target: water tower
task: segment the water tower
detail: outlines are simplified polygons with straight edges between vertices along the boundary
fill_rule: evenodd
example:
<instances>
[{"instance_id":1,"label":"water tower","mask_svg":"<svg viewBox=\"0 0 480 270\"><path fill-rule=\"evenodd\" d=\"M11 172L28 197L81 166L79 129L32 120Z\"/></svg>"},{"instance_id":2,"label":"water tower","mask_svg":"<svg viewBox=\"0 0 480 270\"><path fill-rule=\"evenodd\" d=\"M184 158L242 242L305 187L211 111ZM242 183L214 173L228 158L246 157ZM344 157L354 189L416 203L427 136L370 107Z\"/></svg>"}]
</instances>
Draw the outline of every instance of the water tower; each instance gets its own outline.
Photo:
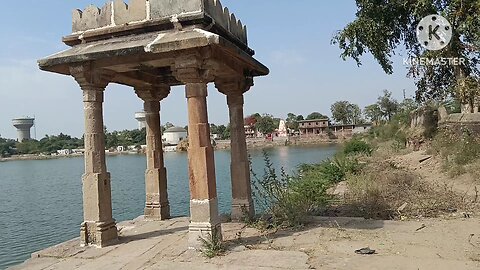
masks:
<instances>
[{"instance_id":1,"label":"water tower","mask_svg":"<svg viewBox=\"0 0 480 270\"><path fill-rule=\"evenodd\" d=\"M35 119L33 118L28 117L25 117L21 118L17 118L12 120L13 125L17 130L18 138L16 139L20 142L31 139L31 135L30 130L33 125L34 125Z\"/></svg>"},{"instance_id":2,"label":"water tower","mask_svg":"<svg viewBox=\"0 0 480 270\"><path fill-rule=\"evenodd\" d=\"M146 128L146 119L145 112L139 112L135 113L135 118L138 122L138 129L141 130L144 128Z\"/></svg>"}]
</instances>

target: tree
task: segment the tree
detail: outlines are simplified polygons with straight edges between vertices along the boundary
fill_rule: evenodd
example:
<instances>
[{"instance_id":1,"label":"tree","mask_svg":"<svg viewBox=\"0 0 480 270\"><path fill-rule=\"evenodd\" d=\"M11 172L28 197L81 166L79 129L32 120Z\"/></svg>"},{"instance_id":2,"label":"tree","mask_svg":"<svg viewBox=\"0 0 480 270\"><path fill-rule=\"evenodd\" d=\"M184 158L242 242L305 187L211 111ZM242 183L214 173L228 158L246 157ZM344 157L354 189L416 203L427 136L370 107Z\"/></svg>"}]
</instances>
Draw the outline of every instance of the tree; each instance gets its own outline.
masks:
<instances>
[{"instance_id":1,"label":"tree","mask_svg":"<svg viewBox=\"0 0 480 270\"><path fill-rule=\"evenodd\" d=\"M255 126L255 125L257 122L257 118L253 115L249 116L244 119L244 124L248 126ZM258 118L259 119L262 117Z\"/></svg>"},{"instance_id":2,"label":"tree","mask_svg":"<svg viewBox=\"0 0 480 270\"><path fill-rule=\"evenodd\" d=\"M255 113L250 116L252 117L257 121L259 121L262 117L263 116L259 113Z\"/></svg>"},{"instance_id":3,"label":"tree","mask_svg":"<svg viewBox=\"0 0 480 270\"><path fill-rule=\"evenodd\" d=\"M299 129L298 116L292 113L288 113L287 116L286 122L287 128L294 130L298 130ZM303 119L303 116L302 117Z\"/></svg>"},{"instance_id":4,"label":"tree","mask_svg":"<svg viewBox=\"0 0 480 270\"><path fill-rule=\"evenodd\" d=\"M17 150L18 154L36 154L40 153L38 142L39 141L33 140L23 140L22 142L18 142L16 145Z\"/></svg>"},{"instance_id":5,"label":"tree","mask_svg":"<svg viewBox=\"0 0 480 270\"><path fill-rule=\"evenodd\" d=\"M474 108L479 106L480 104L477 103L480 96L480 79L475 78L471 77L467 77L467 78L460 80L456 90L457 96L462 102L467 107L463 109L463 112L472 113L474 112Z\"/></svg>"},{"instance_id":6,"label":"tree","mask_svg":"<svg viewBox=\"0 0 480 270\"><path fill-rule=\"evenodd\" d=\"M357 124L361 124L365 122L363 118L362 120L362 111L358 105L356 104L350 104L349 109L350 114L349 117L349 123L352 124L356 125Z\"/></svg>"},{"instance_id":7,"label":"tree","mask_svg":"<svg viewBox=\"0 0 480 270\"><path fill-rule=\"evenodd\" d=\"M392 98L392 92L388 91L389 90L384 90L383 92L383 96L379 96L377 103L380 109L382 116L389 121L392 119L393 115L397 113L399 105L397 101L396 100Z\"/></svg>"},{"instance_id":8,"label":"tree","mask_svg":"<svg viewBox=\"0 0 480 270\"><path fill-rule=\"evenodd\" d=\"M332 116L335 121L344 125L349 124L356 124L360 122L361 118L361 111L358 105L350 103L351 102L345 101L336 101L331 107Z\"/></svg>"},{"instance_id":9,"label":"tree","mask_svg":"<svg viewBox=\"0 0 480 270\"><path fill-rule=\"evenodd\" d=\"M221 135L222 139L227 140L225 139L230 139L231 137L231 127L229 123L227 126L221 125L219 129L220 132L221 130Z\"/></svg>"},{"instance_id":10,"label":"tree","mask_svg":"<svg viewBox=\"0 0 480 270\"><path fill-rule=\"evenodd\" d=\"M43 153L55 153L59 150L66 149L75 149L83 147L83 140L66 135L61 133L60 135L56 136L46 136L38 142L38 152Z\"/></svg>"},{"instance_id":11,"label":"tree","mask_svg":"<svg viewBox=\"0 0 480 270\"><path fill-rule=\"evenodd\" d=\"M395 116L395 120L399 121L405 125L410 125L412 112L418 109L419 108L418 103L416 103L413 99L409 98L405 98L398 106L398 110Z\"/></svg>"},{"instance_id":12,"label":"tree","mask_svg":"<svg viewBox=\"0 0 480 270\"><path fill-rule=\"evenodd\" d=\"M8 157L14 154L14 149L16 142L13 140L5 139L0 137L0 157Z\"/></svg>"},{"instance_id":13,"label":"tree","mask_svg":"<svg viewBox=\"0 0 480 270\"><path fill-rule=\"evenodd\" d=\"M364 112L365 116L372 122L376 124L378 124L382 118L382 112L378 103L376 103L365 107Z\"/></svg>"},{"instance_id":14,"label":"tree","mask_svg":"<svg viewBox=\"0 0 480 270\"><path fill-rule=\"evenodd\" d=\"M218 127L214 124L210 124L210 133L213 134L219 134Z\"/></svg>"},{"instance_id":15,"label":"tree","mask_svg":"<svg viewBox=\"0 0 480 270\"><path fill-rule=\"evenodd\" d=\"M306 119L307 120L324 119L328 118L328 117L318 112L314 112L310 114L309 114Z\"/></svg>"},{"instance_id":16,"label":"tree","mask_svg":"<svg viewBox=\"0 0 480 270\"><path fill-rule=\"evenodd\" d=\"M273 132L279 126L275 124L277 123L276 122L273 117L273 116L266 114L265 114L257 121L256 126L255 124L257 130L264 134L269 134Z\"/></svg>"},{"instance_id":17,"label":"tree","mask_svg":"<svg viewBox=\"0 0 480 270\"><path fill-rule=\"evenodd\" d=\"M216 126L215 124L211 124L211 128L210 130L212 134L216 134L220 137L219 138L224 140L230 138L230 133L229 128L228 128L224 125L222 125ZM228 129L228 131L226 130Z\"/></svg>"},{"instance_id":18,"label":"tree","mask_svg":"<svg viewBox=\"0 0 480 270\"><path fill-rule=\"evenodd\" d=\"M360 58L367 52L371 53L387 74L393 73L393 64L391 58L395 53L398 47L405 48L407 56L411 59L422 57L429 59L448 58L465 58L465 65L455 65L451 62L444 65L421 65L418 61L411 64L408 75L414 79L417 87L416 96L417 101L425 101L431 99L441 99L453 95L458 95L455 91L460 82L469 77L478 78L480 74L480 52L479 48L480 36L480 3L475 0L428 0L412 1L362 0L356 0L357 8L356 19L336 34L331 43L337 44L342 51L341 55L342 59L353 58L360 67L361 63ZM416 29L421 19L430 14L440 14L448 19L454 29L452 40L445 49L437 51L426 51L416 39Z\"/></svg>"},{"instance_id":19,"label":"tree","mask_svg":"<svg viewBox=\"0 0 480 270\"><path fill-rule=\"evenodd\" d=\"M116 132L111 132L105 133L105 146L108 150L109 149L119 146L119 139L118 132L114 131Z\"/></svg>"},{"instance_id":20,"label":"tree","mask_svg":"<svg viewBox=\"0 0 480 270\"><path fill-rule=\"evenodd\" d=\"M125 131L126 135L130 140L126 142L129 144L122 144L123 146L138 145L145 145L146 143L146 128L144 128L140 130L139 129L135 129L130 131Z\"/></svg>"}]
</instances>

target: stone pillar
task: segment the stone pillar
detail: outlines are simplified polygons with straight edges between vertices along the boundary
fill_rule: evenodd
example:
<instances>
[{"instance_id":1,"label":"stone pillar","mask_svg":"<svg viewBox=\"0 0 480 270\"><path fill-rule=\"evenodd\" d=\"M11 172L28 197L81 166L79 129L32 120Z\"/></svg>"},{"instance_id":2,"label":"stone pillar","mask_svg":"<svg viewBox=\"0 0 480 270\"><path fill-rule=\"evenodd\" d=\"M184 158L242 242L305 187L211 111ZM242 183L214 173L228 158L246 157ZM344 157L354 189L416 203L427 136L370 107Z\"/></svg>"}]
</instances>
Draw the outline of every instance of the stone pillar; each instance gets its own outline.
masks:
<instances>
[{"instance_id":1,"label":"stone pillar","mask_svg":"<svg viewBox=\"0 0 480 270\"><path fill-rule=\"evenodd\" d=\"M168 199L167 184L167 172L164 163L162 139L160 119L160 101L170 94L170 86L165 86L141 88L135 88L137 95L144 101L144 105L146 128L146 139L147 147L146 151L147 167L145 175L146 197L146 201L144 214L146 219L151 220L164 220L170 218L170 208Z\"/></svg>"},{"instance_id":2,"label":"stone pillar","mask_svg":"<svg viewBox=\"0 0 480 270\"><path fill-rule=\"evenodd\" d=\"M85 122L85 133L84 137L85 141L85 173L82 178L83 186L83 201L84 221L81 226L81 244L102 247L107 245L117 239L117 230L115 221L112 217L111 186L110 175L106 168L105 153L105 140L103 116L103 109L104 91L110 79L113 74L100 70L92 70L88 65L72 67L70 71L80 86L83 91L83 95Z\"/></svg>"},{"instance_id":3,"label":"stone pillar","mask_svg":"<svg viewBox=\"0 0 480 270\"><path fill-rule=\"evenodd\" d=\"M216 81L216 86L220 92L226 94L227 98L227 103L229 108L231 135L231 163L230 167L232 191L232 211L231 215L233 220L243 220L254 217L255 213L254 205L252 195L250 173L250 167L247 150L246 139L244 124L244 113L243 109L244 103L244 98L243 93L249 89L253 82L250 80L233 80L229 82Z\"/></svg>"},{"instance_id":4,"label":"stone pillar","mask_svg":"<svg viewBox=\"0 0 480 270\"><path fill-rule=\"evenodd\" d=\"M188 148L190 192L191 196L190 205L190 212L191 218L189 228L189 248L196 249L201 247L200 237L208 239L214 235L221 239L221 226L218 211L214 155L214 150L211 144L210 131L210 125L208 121L207 104L207 84L211 79L208 74L208 71L201 69L202 62L195 57L185 57L176 60L175 67L175 72L177 79L186 84L186 95L188 106L188 116L189 120L188 129L189 148Z\"/></svg>"}]
</instances>

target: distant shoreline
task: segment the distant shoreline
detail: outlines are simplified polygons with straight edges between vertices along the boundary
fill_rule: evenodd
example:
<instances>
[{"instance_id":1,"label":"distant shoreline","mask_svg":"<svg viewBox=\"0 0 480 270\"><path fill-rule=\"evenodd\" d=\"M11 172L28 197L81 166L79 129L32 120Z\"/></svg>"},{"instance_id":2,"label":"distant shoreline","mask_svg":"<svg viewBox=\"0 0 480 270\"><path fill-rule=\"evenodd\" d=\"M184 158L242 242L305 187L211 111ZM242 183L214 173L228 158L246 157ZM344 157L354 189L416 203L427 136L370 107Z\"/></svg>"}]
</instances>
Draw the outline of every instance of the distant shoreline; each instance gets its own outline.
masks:
<instances>
[{"instance_id":1,"label":"distant shoreline","mask_svg":"<svg viewBox=\"0 0 480 270\"><path fill-rule=\"evenodd\" d=\"M16 161L31 160L50 160L54 159L73 158L82 157L85 155L81 154L71 154L69 155L58 155L54 156L44 155L21 155L13 156L6 158L0 158L0 162ZM127 155L131 155L134 153L126 152L113 152L111 153L106 153L107 156ZM136 156L138 154L136 153L135 153Z\"/></svg>"},{"instance_id":2,"label":"distant shoreline","mask_svg":"<svg viewBox=\"0 0 480 270\"><path fill-rule=\"evenodd\" d=\"M321 136L317 137L311 136L313 137L298 137L290 138L289 140L276 138L274 141L269 141L261 139L253 139L247 140L247 149L258 149L279 147L286 146L297 146L320 145L338 144L344 142L348 138L342 139L327 139ZM55 159L70 158L83 157L83 154L72 154L68 155L58 155L54 156L44 155L23 155L13 156L6 158L0 158L0 162L18 161L29 160L50 160ZM224 140L226 141L218 141L215 146L215 150L226 150L230 149L230 141ZM109 156L132 155L144 155L143 153L123 152L107 152L106 155Z\"/></svg>"}]
</instances>

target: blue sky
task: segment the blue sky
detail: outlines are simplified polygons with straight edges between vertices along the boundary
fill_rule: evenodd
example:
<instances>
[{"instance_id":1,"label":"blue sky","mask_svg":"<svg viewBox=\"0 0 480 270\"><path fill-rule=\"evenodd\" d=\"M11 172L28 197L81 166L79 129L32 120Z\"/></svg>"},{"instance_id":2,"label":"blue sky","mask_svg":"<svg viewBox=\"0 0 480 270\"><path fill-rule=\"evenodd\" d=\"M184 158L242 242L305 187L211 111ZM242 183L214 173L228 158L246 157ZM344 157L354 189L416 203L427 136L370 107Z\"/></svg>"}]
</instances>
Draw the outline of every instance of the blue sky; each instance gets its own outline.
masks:
<instances>
[{"instance_id":1,"label":"blue sky","mask_svg":"<svg viewBox=\"0 0 480 270\"><path fill-rule=\"evenodd\" d=\"M413 95L415 88L412 80L406 77L406 68L402 66L401 53L396 57L394 75L385 75L379 65L367 54L363 59L363 66L357 67L353 60L343 61L339 56L340 50L329 42L335 32L354 19L356 8L354 0L331 1L305 0L301 1L281 0L223 0L222 3L248 26L249 44L256 52L256 58L269 67L271 71L270 76L255 79L255 85L246 95L245 114L268 113L284 118L289 112L306 115L314 111L330 115L330 105L337 100L348 100L363 107L374 102L383 89L390 89L397 99L402 99L404 88L409 96ZM57 134L61 132L77 136L83 135L83 110L81 90L71 77L47 73L38 70L36 60L66 48L61 41L61 37L71 33L71 11L76 8L83 8L90 4L103 5L106 0L78 0L74 1L56 0L24 0L19 3L4 4L0 10L0 71L0 133L2 137L14 138L16 134L10 119L21 116L37 116L37 139L47 134ZM134 129L137 125L133 114L142 109L142 103L136 96L131 88L111 84L106 91L104 110L105 123L109 130ZM188 120L183 88L174 88L171 94L162 104L162 122L171 122L180 126L185 126ZM211 86L208 100L210 123L226 124L228 120L228 111L225 98Z\"/></svg>"}]
</instances>

